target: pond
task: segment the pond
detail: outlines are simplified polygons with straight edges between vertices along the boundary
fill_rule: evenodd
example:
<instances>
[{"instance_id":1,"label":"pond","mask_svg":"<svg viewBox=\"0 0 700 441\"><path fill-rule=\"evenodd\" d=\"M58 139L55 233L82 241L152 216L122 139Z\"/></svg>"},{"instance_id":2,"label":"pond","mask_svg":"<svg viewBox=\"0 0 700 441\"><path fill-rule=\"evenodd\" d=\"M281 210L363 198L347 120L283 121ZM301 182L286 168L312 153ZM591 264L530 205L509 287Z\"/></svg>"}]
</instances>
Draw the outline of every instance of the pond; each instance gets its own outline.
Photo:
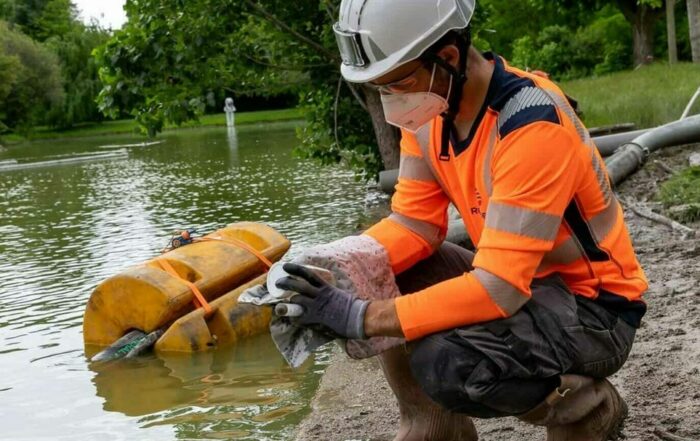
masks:
<instances>
[{"instance_id":1,"label":"pond","mask_svg":"<svg viewBox=\"0 0 700 441\"><path fill-rule=\"evenodd\" d=\"M294 426L306 413L329 355L322 351L298 370L288 368L266 334L232 348L191 356L146 356L139 359L99 366L87 362L82 341L82 315L89 295L98 283L127 267L156 256L175 232L192 226L205 233L237 221L261 221L279 230L293 242L292 255L313 244L327 242L354 232L381 198L341 167L324 167L291 156L297 142L292 123L167 132L153 144L134 136L36 142L0 152L0 405L1 437L5 440L237 439L246 440L291 440Z\"/></svg>"}]
</instances>

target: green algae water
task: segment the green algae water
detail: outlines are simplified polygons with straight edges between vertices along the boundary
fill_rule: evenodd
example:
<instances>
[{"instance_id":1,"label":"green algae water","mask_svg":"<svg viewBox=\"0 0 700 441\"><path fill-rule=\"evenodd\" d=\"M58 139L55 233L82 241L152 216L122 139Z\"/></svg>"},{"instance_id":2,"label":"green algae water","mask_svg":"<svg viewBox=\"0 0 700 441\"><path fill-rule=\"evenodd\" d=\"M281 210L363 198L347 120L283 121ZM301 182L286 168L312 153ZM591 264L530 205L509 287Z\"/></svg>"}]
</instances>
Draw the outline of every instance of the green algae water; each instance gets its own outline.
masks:
<instances>
[{"instance_id":1,"label":"green algae water","mask_svg":"<svg viewBox=\"0 0 700 441\"><path fill-rule=\"evenodd\" d=\"M313 244L327 242L356 231L367 211L381 196L373 195L346 170L338 167L324 167L292 157L292 149L297 144L292 123L240 127L236 130L200 129L165 133L156 143L144 143L141 138L127 136L39 142L13 147L0 154L0 385L0 440L157 440L188 439L291 440L295 424L304 417L329 355L322 351L298 370L289 369L265 334L237 346L191 356L148 356L116 363L90 364L85 356L82 339L82 316L89 294L99 282L125 268L157 255L174 231L192 227L206 233L236 221L263 221L285 234L293 243L291 255Z\"/></svg>"}]
</instances>

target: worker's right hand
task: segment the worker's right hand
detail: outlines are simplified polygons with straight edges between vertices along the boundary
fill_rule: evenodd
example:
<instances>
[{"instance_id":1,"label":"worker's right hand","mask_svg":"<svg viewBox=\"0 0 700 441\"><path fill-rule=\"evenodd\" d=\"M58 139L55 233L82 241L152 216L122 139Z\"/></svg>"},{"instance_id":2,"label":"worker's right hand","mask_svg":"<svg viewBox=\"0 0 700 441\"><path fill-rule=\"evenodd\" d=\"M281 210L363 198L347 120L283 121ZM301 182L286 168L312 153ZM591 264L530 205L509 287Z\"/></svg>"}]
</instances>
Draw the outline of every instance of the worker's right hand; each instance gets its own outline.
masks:
<instances>
[{"instance_id":1,"label":"worker's right hand","mask_svg":"<svg viewBox=\"0 0 700 441\"><path fill-rule=\"evenodd\" d=\"M315 328L319 325L328 329L335 335L349 339L365 339L364 324L365 315L369 302L361 299L350 293L332 286L318 276L312 271L302 265L288 263L282 268L292 277L284 277L276 282L277 287L284 290L294 291L299 294L291 298L292 303L300 305L304 308L303 314L292 321L296 324L308 327Z\"/></svg>"}]
</instances>

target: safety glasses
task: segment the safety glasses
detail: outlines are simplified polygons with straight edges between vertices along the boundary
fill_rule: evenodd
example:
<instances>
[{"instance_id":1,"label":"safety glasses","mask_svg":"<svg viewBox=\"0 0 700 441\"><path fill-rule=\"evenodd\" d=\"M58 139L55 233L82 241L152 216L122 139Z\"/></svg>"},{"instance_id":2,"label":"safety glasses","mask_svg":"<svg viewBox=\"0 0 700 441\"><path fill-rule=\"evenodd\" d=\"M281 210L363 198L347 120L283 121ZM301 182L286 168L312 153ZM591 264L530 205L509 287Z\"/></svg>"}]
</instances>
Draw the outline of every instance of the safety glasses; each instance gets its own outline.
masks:
<instances>
[{"instance_id":1,"label":"safety glasses","mask_svg":"<svg viewBox=\"0 0 700 441\"><path fill-rule=\"evenodd\" d=\"M389 83L381 84L367 83L367 86L383 94L395 94L409 92L418 81L415 74L425 65L421 63L407 75L400 79Z\"/></svg>"}]
</instances>

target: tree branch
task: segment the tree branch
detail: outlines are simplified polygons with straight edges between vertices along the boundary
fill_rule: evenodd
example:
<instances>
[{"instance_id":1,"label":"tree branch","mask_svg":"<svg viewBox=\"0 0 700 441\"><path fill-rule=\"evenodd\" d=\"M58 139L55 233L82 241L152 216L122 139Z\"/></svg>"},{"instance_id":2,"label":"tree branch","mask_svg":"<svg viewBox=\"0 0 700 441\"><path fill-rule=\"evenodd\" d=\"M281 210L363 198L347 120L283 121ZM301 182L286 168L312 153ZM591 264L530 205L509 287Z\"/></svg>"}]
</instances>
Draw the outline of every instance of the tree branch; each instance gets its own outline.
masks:
<instances>
[{"instance_id":1,"label":"tree branch","mask_svg":"<svg viewBox=\"0 0 700 441\"><path fill-rule=\"evenodd\" d=\"M265 19L283 31L287 32L299 41L312 48L332 61L338 61L339 59L338 55L328 50L317 42L306 36L296 31L289 26L256 2L252 0L244 0L245 3L255 10Z\"/></svg>"},{"instance_id":2,"label":"tree branch","mask_svg":"<svg viewBox=\"0 0 700 441\"><path fill-rule=\"evenodd\" d=\"M361 96L356 87L356 85L345 80L345 82L349 88L351 92L358 102L363 109L367 112L369 112L366 102L366 100Z\"/></svg>"}]
</instances>

